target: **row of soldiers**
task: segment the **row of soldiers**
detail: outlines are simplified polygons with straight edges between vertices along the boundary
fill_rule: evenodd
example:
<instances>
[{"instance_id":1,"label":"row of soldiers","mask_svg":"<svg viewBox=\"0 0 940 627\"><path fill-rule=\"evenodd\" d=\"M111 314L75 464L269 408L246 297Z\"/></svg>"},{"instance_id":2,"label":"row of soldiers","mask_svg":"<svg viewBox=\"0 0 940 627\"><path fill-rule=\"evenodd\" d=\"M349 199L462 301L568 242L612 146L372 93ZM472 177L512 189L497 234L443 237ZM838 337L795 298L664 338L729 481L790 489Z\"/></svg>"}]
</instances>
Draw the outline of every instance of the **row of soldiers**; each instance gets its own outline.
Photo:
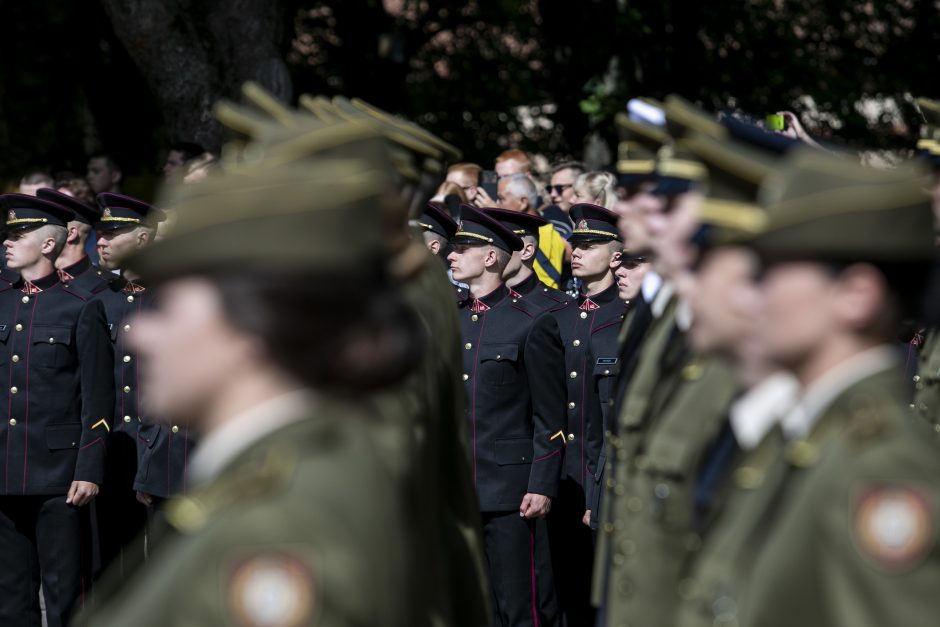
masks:
<instances>
[{"instance_id":1,"label":"row of soldiers","mask_svg":"<svg viewBox=\"0 0 940 627\"><path fill-rule=\"evenodd\" d=\"M532 276L531 261L543 222L531 215L462 206L457 217L424 201L456 149L416 126L359 101L303 97L296 112L249 84L244 106L222 103L215 112L238 136L225 151L222 171L195 185L169 189L160 203L180 215L175 231L126 261L134 275L161 287L159 307L137 319L128 338L149 365L144 374L155 414L183 421L201 435L186 496L168 501L147 564L107 578L81 624L408 625L855 625L926 622L936 607L931 593L940 576L936 538L938 460L933 428L912 414L897 357L901 322L929 325L921 306L936 252L927 176L920 163L884 170L863 169L851 157L804 147L731 120L720 121L676 97L664 102L665 128L619 116L622 199L612 212L587 203L572 207L572 269L583 287L576 298L548 289ZM924 367L913 407L931 416L935 382ZM445 256L455 290L428 247Z\"/></svg>"},{"instance_id":2,"label":"row of soldiers","mask_svg":"<svg viewBox=\"0 0 940 627\"><path fill-rule=\"evenodd\" d=\"M142 543L127 545L144 530L150 506L171 496L181 487L189 442L186 427L159 424L144 415L135 351L125 344L131 317L151 305L151 293L130 274L118 271L124 256L152 242L161 213L143 201L117 194L100 194L97 208L53 189L39 189L37 195L7 194L0 196L0 205L5 215L5 266L0 279L0 324L2 401L7 413L0 437L2 492L0 499L0 575L5 593L0 601L2 623L12 625L40 625L40 587L46 625L66 625L73 606L83 601L94 577L111 562L122 564L126 551L145 551ZM83 252L92 227L98 234L99 264L94 264Z\"/></svg>"},{"instance_id":3,"label":"row of soldiers","mask_svg":"<svg viewBox=\"0 0 940 627\"><path fill-rule=\"evenodd\" d=\"M910 415L914 409L936 425L936 334L927 330L935 249L930 170L940 160L935 127L929 124L916 161L887 171L863 168L849 155L829 153L733 119L721 121L673 96L660 106L667 122L663 128L619 115L621 196L614 213L587 203L572 206L572 273L582 284L576 299L544 286L524 266L545 222L533 216L462 206L458 225L439 207L430 207L419 220L429 244L442 237L453 249L447 257L452 277L470 288L459 296L472 469L480 506L493 605L490 625L668 625L881 624L898 615L912 623L926 621L936 607L928 590L940 575L935 534L938 465L929 424ZM900 357L915 361L926 333L920 371L906 387ZM649 256L653 268L634 274L623 266ZM922 100L924 113L936 118L938 105Z\"/></svg>"}]
</instances>

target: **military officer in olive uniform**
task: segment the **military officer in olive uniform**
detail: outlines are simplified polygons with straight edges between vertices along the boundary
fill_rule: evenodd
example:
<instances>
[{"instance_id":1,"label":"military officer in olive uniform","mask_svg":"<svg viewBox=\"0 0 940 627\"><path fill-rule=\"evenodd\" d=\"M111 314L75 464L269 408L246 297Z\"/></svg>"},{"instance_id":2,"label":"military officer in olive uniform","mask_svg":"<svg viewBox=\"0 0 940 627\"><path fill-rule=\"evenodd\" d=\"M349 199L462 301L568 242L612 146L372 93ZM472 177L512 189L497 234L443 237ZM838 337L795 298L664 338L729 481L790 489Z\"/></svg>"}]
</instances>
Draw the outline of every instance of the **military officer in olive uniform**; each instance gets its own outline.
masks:
<instances>
[{"instance_id":1,"label":"military officer in olive uniform","mask_svg":"<svg viewBox=\"0 0 940 627\"><path fill-rule=\"evenodd\" d=\"M912 343L917 344L917 372L912 376L915 390L911 405L913 411L931 424L936 432L940 434L940 330L937 326L936 320L932 320L933 325L915 334ZM918 157L932 171L934 178L930 188L932 196L935 218L940 225L940 102L919 97L917 103L926 120L921 129L921 136L917 143ZM935 275L933 283L927 290L928 297L936 296L939 279ZM934 311L930 312L933 317L940 315L939 306L935 301L932 305Z\"/></svg>"},{"instance_id":2,"label":"military officer in olive uniform","mask_svg":"<svg viewBox=\"0 0 940 627\"><path fill-rule=\"evenodd\" d=\"M515 211L493 208L485 208L484 213L513 231L523 241L523 249L514 251L503 277L514 298L521 299L544 310L555 310L571 302L572 298L565 293L541 282L534 270L534 263L539 241L539 230L549 222L540 216Z\"/></svg>"},{"instance_id":3,"label":"military officer in olive uniform","mask_svg":"<svg viewBox=\"0 0 940 627\"><path fill-rule=\"evenodd\" d=\"M0 584L0 624L40 626L40 581L47 625L64 626L88 585L88 505L95 498L104 478L105 448L112 422L114 391L110 371L112 356L103 309L86 290L61 282L53 264L65 241L71 211L54 203L31 196L10 194L0 197L6 220L6 255L10 268L22 274L20 280L0 293L0 374L3 378L2 398L6 413L0 443L3 460L0 464Z\"/></svg>"},{"instance_id":4,"label":"military officer in olive uniform","mask_svg":"<svg viewBox=\"0 0 940 627\"><path fill-rule=\"evenodd\" d=\"M453 301L453 286L436 263L414 264L429 255L418 242L410 243L405 226L408 216L403 212L386 214L389 230L383 243L393 256L392 269L404 282L405 297L427 326L429 343L419 366L400 386L371 395L368 401L378 419L372 422L389 465L405 479L411 520L408 532L421 539L419 551L411 559L421 579L423 618L414 624L450 624L476 627L489 623L489 585L486 579L479 510L469 471L465 442L466 424L459 327ZM260 97L260 89L246 90L245 96L281 126L286 118L293 121L291 126L272 133L271 122L257 126L256 115L230 104L217 106L217 113L235 128L271 143L266 150L288 160L315 154L369 159L381 168L387 152L394 163L401 195L412 206L419 206L421 171L433 170L446 146L433 147L442 143L411 125L382 120L357 110L339 115L330 100L301 96L301 103L314 111L320 126L310 131L311 116L287 110L273 99Z\"/></svg>"},{"instance_id":5,"label":"military officer in olive uniform","mask_svg":"<svg viewBox=\"0 0 940 627\"><path fill-rule=\"evenodd\" d=\"M895 336L901 320L918 314L915 307L935 253L931 213L922 171L905 165L892 170L867 169L816 151L798 151L766 181L761 197L770 212L767 231L746 242L763 259L761 325L767 353L793 373L801 384L797 406L781 420L779 433L735 471L735 490L712 533L739 538L733 560L722 586L712 588L714 610L722 621L750 625L844 625L929 624L936 614L936 587L940 581L940 554L937 539L937 477L940 465L928 425L908 417ZM814 302L813 309L796 304Z\"/></svg>"},{"instance_id":6,"label":"military officer in olive uniform","mask_svg":"<svg viewBox=\"0 0 940 627\"><path fill-rule=\"evenodd\" d=\"M52 189L45 188L37 191L37 197L56 203L72 211L73 217L68 225L71 241L67 241L67 245L71 244L75 252L80 258L70 263L65 261L64 254L56 261L62 283L74 284L89 292L96 294L105 288L110 277L105 276L94 263L98 260L91 260L85 253L85 246L88 234L100 217L100 209L91 207L74 197Z\"/></svg>"},{"instance_id":7,"label":"military officer in olive uniform","mask_svg":"<svg viewBox=\"0 0 940 627\"><path fill-rule=\"evenodd\" d=\"M463 339L464 382L468 400L468 434L471 469L483 518L484 537L493 601L493 625L513 626L557 624L557 618L544 520L556 495L564 445L563 382L563 351L552 332L555 326L543 327L537 309L512 296L501 278L513 252L522 249L522 241L515 233L477 209L463 205L459 229L452 241L454 250L449 257L454 278L470 285L469 295L458 304Z\"/></svg>"},{"instance_id":8,"label":"military officer in olive uniform","mask_svg":"<svg viewBox=\"0 0 940 627\"><path fill-rule=\"evenodd\" d=\"M420 354L422 329L402 300L399 286L390 276L382 212L399 200L384 171L373 169L364 161L322 158L244 164L175 191L165 202L179 209L179 222L167 238L140 251L126 266L161 290L157 306L134 320L128 338L148 362L145 391L155 414L186 422L201 433L201 448L191 465L190 492L165 504L168 528L144 568L127 578L125 587L79 623L92 625L235 624L328 625L414 625L417 587L409 561L418 548L410 542L400 476L390 468L370 422L375 412L357 398L401 381Z\"/></svg>"}]
</instances>

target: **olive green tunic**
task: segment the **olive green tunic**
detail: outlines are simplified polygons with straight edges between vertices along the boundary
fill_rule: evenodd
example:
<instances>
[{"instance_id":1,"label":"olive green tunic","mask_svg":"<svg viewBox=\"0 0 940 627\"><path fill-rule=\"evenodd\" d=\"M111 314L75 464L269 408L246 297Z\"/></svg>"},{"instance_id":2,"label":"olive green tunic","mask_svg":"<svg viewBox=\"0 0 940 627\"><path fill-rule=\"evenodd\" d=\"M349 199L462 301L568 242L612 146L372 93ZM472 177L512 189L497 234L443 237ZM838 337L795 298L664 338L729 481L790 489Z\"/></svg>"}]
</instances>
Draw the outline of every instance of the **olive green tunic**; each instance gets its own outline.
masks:
<instances>
[{"instance_id":1,"label":"olive green tunic","mask_svg":"<svg viewBox=\"0 0 940 627\"><path fill-rule=\"evenodd\" d=\"M479 509L470 474L465 445L465 393L460 377L463 371L460 350L460 336L454 289L438 259L429 257L420 271L407 279L403 286L405 298L419 315L427 330L427 349L417 369L403 382L369 400L376 413L375 428L388 463L408 487L406 501L410 519L409 528L418 551L411 558L419 579L426 624L480 627L488 623L489 588L486 579Z\"/></svg>"},{"instance_id":2,"label":"olive green tunic","mask_svg":"<svg viewBox=\"0 0 940 627\"><path fill-rule=\"evenodd\" d=\"M911 408L918 415L926 420L940 434L940 329L933 329L928 332L924 343L919 352L918 374L914 376L915 395Z\"/></svg>"},{"instance_id":3,"label":"olive green tunic","mask_svg":"<svg viewBox=\"0 0 940 627\"><path fill-rule=\"evenodd\" d=\"M940 550L937 545L937 525L940 515L940 461L928 427L906 415L899 372L892 367L857 381L828 404L806 437L786 442L774 431L734 473L735 488L722 514L710 531L705 548L683 585L684 600L680 612L679 625L828 626L933 625L940 609L936 593L940 586Z\"/></svg>"},{"instance_id":4,"label":"olive green tunic","mask_svg":"<svg viewBox=\"0 0 940 627\"><path fill-rule=\"evenodd\" d=\"M167 526L149 561L123 582L112 579L98 591L98 609L80 616L75 624L98 626L159 626L190 627L214 625L313 625L336 626L413 625L420 608L415 597L421 592L409 569L408 558L416 548L408 545L401 483L385 465L367 423L368 417L351 405L322 399L315 401L304 418L261 438L233 460L209 483L166 504Z\"/></svg>"}]
</instances>

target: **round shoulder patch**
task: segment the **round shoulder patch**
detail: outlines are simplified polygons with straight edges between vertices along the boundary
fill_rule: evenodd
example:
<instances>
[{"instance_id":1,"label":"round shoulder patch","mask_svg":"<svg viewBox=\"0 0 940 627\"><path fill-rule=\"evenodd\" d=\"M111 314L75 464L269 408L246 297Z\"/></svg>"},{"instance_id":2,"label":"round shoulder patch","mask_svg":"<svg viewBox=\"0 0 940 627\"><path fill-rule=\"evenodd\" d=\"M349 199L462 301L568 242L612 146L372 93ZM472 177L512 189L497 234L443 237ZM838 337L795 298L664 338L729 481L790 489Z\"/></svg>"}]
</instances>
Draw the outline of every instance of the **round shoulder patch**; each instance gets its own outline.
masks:
<instances>
[{"instance_id":1,"label":"round shoulder patch","mask_svg":"<svg viewBox=\"0 0 940 627\"><path fill-rule=\"evenodd\" d=\"M860 496L855 514L854 533L858 545L864 554L879 567L893 571L907 570L915 566L929 551L935 543L935 522L930 504L923 492L907 487L890 486L866 489Z\"/></svg>"},{"instance_id":2,"label":"round shoulder patch","mask_svg":"<svg viewBox=\"0 0 940 627\"><path fill-rule=\"evenodd\" d=\"M312 568L300 557L284 553L262 553L242 560L234 568L228 584L227 601L234 624L246 627L295 627L312 624L315 610L316 586Z\"/></svg>"}]
</instances>

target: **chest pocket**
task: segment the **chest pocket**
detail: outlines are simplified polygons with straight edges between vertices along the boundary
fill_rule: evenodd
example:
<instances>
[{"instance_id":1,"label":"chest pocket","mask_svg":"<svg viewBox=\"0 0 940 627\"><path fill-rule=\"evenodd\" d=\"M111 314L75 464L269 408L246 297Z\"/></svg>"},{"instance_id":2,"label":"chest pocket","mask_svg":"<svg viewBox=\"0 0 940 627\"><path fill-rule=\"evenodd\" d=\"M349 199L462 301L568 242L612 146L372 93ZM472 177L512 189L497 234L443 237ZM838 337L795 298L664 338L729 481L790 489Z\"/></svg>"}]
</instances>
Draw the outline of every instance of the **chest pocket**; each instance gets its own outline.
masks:
<instances>
[{"instance_id":1,"label":"chest pocket","mask_svg":"<svg viewBox=\"0 0 940 627\"><path fill-rule=\"evenodd\" d=\"M694 462L696 458L693 444L676 437L668 437L672 434L665 434L652 442L647 454L647 463L648 485L651 492L648 496L652 513L665 527L673 529L688 529L691 522L691 501L697 474Z\"/></svg>"},{"instance_id":2,"label":"chest pocket","mask_svg":"<svg viewBox=\"0 0 940 627\"><path fill-rule=\"evenodd\" d=\"M482 345L479 352L480 368L480 380L484 383L492 385L513 385L517 383L519 378L519 345L512 343L503 344L486 344Z\"/></svg>"},{"instance_id":3,"label":"chest pocket","mask_svg":"<svg viewBox=\"0 0 940 627\"><path fill-rule=\"evenodd\" d=\"M30 360L32 365L48 368L57 368L66 365L71 358L70 345L71 347L72 333L71 328L54 326L34 326L32 330L32 342Z\"/></svg>"}]
</instances>

